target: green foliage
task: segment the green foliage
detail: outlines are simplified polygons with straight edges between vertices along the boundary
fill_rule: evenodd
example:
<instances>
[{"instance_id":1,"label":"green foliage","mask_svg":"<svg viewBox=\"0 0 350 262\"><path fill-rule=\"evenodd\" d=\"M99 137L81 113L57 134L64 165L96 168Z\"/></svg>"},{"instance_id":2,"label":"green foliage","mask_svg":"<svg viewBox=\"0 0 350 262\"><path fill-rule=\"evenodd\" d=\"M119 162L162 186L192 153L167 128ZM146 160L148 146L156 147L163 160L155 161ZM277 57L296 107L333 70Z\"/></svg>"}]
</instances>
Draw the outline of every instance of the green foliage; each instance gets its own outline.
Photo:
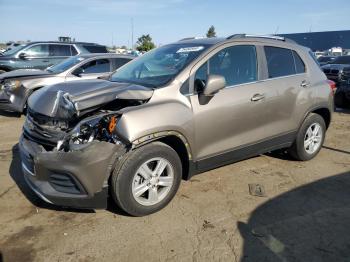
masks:
<instances>
[{"instance_id":1,"label":"green foliage","mask_svg":"<svg viewBox=\"0 0 350 262\"><path fill-rule=\"evenodd\" d=\"M208 30L206 35L208 38L215 37L216 37L215 27L212 25Z\"/></svg>"},{"instance_id":2,"label":"green foliage","mask_svg":"<svg viewBox=\"0 0 350 262\"><path fill-rule=\"evenodd\" d=\"M155 48L155 44L152 41L152 39L149 34L145 35L142 35L142 36L138 38L137 45L136 49L141 52L146 52L154 48Z\"/></svg>"}]
</instances>

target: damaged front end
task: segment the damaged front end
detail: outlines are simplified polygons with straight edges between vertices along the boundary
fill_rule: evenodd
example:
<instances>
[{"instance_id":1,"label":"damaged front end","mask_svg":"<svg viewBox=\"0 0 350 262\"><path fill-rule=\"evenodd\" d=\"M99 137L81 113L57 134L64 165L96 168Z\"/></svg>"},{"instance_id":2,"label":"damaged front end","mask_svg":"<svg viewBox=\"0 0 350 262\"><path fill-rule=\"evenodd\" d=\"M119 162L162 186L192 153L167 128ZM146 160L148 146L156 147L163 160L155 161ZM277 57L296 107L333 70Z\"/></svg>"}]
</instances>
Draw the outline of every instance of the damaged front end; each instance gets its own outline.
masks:
<instances>
[{"instance_id":1,"label":"damaged front end","mask_svg":"<svg viewBox=\"0 0 350 262\"><path fill-rule=\"evenodd\" d=\"M128 148L128 143L121 140L118 135L116 128L119 114L110 112L106 113L101 113L86 118L76 124L74 128L70 129L68 124L61 121L55 120L56 126L48 128L47 121L45 129L41 126L33 119L31 114L28 115L24 128L23 134L20 140L20 147L22 163L22 168L25 174L25 178L28 184L41 198L47 202L62 206L82 208L106 208L107 203L108 183L108 179L117 160L124 155ZM40 133L41 137L37 137Z\"/></svg>"},{"instance_id":2,"label":"damaged front end","mask_svg":"<svg viewBox=\"0 0 350 262\"><path fill-rule=\"evenodd\" d=\"M47 202L62 206L81 208L106 208L108 188L108 179L116 163L131 147L130 142L124 139L119 135L117 126L122 113L119 109L128 106L140 105L146 101L137 97L135 92L131 92L133 99L117 99L113 94L114 100L105 100L104 104L90 108L83 108L76 97L65 91L57 91L51 104L43 103L45 98L37 96L30 100L28 111L20 143L20 149L24 176L28 184L37 195ZM80 103L87 102L80 98ZM119 92L121 97L126 94ZM143 98L148 97L143 94ZM44 109L41 105L45 105Z\"/></svg>"}]
</instances>

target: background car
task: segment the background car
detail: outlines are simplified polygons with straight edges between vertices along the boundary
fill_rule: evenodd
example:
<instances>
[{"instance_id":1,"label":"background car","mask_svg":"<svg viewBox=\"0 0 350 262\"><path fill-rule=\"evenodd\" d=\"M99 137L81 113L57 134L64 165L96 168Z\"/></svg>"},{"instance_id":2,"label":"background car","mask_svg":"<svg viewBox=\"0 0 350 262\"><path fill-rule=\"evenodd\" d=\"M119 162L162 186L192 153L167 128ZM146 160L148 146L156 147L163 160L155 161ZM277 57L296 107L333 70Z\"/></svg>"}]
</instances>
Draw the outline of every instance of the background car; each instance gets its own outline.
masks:
<instances>
[{"instance_id":1,"label":"background car","mask_svg":"<svg viewBox=\"0 0 350 262\"><path fill-rule=\"evenodd\" d=\"M2 73L18 69L45 69L50 66L54 65L69 57L79 55L77 54L96 53L106 53L108 52L105 46L92 43L78 42L32 42L30 43L16 46L0 54L0 73Z\"/></svg>"},{"instance_id":2,"label":"background car","mask_svg":"<svg viewBox=\"0 0 350 262\"><path fill-rule=\"evenodd\" d=\"M346 81L341 82L335 93L334 102L336 107L341 108L350 108L350 79L349 77L347 83ZM348 71L349 76L350 76L350 71Z\"/></svg>"},{"instance_id":3,"label":"background car","mask_svg":"<svg viewBox=\"0 0 350 262\"><path fill-rule=\"evenodd\" d=\"M331 62L326 65L322 66L323 71L326 75L328 79L335 81L337 85L344 81L344 70L347 71L350 69L350 56L348 55L346 56L339 56L337 57Z\"/></svg>"},{"instance_id":4,"label":"background car","mask_svg":"<svg viewBox=\"0 0 350 262\"><path fill-rule=\"evenodd\" d=\"M85 54L69 58L60 63L45 70L17 70L10 72L4 73L0 75L0 110L16 112L22 112L25 107L27 99L30 94L44 86L50 85L58 83L86 79L95 79L99 77L107 77L109 74L130 61L134 58L133 56L113 54Z\"/></svg>"},{"instance_id":5,"label":"background car","mask_svg":"<svg viewBox=\"0 0 350 262\"><path fill-rule=\"evenodd\" d=\"M334 56L320 56L322 57L318 57L317 59L320 65L321 66L325 65L333 61L336 57Z\"/></svg>"}]
</instances>

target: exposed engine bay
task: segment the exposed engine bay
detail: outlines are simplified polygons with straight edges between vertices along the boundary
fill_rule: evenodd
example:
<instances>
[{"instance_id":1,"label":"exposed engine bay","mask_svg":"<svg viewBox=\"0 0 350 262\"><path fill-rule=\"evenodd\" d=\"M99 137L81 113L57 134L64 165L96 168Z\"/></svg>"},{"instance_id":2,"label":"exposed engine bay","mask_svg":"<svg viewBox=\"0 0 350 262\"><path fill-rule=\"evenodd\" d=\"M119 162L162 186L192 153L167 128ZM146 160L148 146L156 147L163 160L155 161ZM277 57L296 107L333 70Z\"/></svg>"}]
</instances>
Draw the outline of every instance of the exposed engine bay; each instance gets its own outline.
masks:
<instances>
[{"instance_id":1,"label":"exposed engine bay","mask_svg":"<svg viewBox=\"0 0 350 262\"><path fill-rule=\"evenodd\" d=\"M117 89L114 83L110 84L111 82L100 80L95 80L103 86L96 90L92 90L85 86L85 90L78 93L76 89L72 92L62 89L55 90L43 88L29 98L27 117L24 126L24 136L36 142L41 145L48 151L61 151L66 152L79 149L94 141L106 142L116 144L128 144L128 141L123 140L118 134L117 127L118 121L122 114L121 109L132 106L138 106L146 103L153 94L153 90L145 87L131 84L119 84ZM45 102L40 98L45 94ZM101 100L97 104L96 100Z\"/></svg>"}]
</instances>

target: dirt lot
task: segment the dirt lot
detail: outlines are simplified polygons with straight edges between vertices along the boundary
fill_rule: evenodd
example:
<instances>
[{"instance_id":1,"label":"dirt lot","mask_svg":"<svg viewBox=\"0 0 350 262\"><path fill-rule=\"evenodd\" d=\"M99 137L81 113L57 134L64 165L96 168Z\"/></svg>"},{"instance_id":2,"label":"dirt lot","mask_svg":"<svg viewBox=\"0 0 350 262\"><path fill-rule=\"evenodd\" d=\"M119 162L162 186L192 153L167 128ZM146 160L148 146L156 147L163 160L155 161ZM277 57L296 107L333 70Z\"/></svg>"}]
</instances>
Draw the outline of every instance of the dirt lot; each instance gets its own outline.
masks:
<instances>
[{"instance_id":1,"label":"dirt lot","mask_svg":"<svg viewBox=\"0 0 350 262\"><path fill-rule=\"evenodd\" d=\"M309 162L290 161L285 155L271 154L257 157L205 173L183 182L177 195L167 208L151 216L139 218L128 217L111 204L109 210L88 211L66 210L44 204L29 191L23 180L16 143L20 133L23 119L0 115L0 261L166 261L350 261L350 112L336 112L324 146L317 158ZM248 187L249 183L258 183L264 186L266 193L264 197L250 196Z\"/></svg>"}]
</instances>

